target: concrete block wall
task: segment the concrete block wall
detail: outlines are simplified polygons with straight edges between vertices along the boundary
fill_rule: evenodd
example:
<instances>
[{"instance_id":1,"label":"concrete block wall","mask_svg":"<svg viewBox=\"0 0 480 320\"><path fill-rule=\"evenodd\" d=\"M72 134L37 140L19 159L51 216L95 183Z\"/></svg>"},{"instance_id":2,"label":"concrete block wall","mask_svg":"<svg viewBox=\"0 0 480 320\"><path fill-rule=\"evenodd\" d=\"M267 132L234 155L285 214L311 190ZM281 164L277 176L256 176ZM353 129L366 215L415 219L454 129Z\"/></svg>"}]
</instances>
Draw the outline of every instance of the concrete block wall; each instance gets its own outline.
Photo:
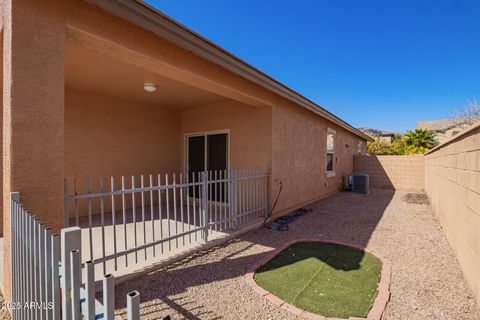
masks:
<instances>
[{"instance_id":1,"label":"concrete block wall","mask_svg":"<svg viewBox=\"0 0 480 320\"><path fill-rule=\"evenodd\" d=\"M477 303L480 304L480 123L462 134L434 149L425 156L425 190L428 195L435 214L439 220L450 244L455 252L464 274L476 297Z\"/></svg>"},{"instance_id":2,"label":"concrete block wall","mask_svg":"<svg viewBox=\"0 0 480 320\"><path fill-rule=\"evenodd\" d=\"M361 155L354 155L354 172L361 172L369 174L370 188L389 189L416 189L420 190L424 189L424 155L402 156L383 156Z\"/></svg>"}]
</instances>

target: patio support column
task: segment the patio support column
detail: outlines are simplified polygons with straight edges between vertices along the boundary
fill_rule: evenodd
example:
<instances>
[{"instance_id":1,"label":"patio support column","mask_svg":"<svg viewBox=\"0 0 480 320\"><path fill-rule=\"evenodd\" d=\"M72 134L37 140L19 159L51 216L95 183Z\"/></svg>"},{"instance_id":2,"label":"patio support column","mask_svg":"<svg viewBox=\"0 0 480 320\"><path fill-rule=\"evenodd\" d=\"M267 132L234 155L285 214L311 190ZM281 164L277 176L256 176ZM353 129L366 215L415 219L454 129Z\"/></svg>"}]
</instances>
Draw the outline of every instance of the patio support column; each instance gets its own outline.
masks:
<instances>
[{"instance_id":1,"label":"patio support column","mask_svg":"<svg viewBox=\"0 0 480 320\"><path fill-rule=\"evenodd\" d=\"M62 0L4 0L2 5L4 24L3 59L3 220L4 248L3 275L3 292L8 301L11 293L10 278L10 192L20 191L20 199L27 209L33 213L57 233L63 223L63 187L64 149L63 145L64 123L64 42L65 26Z\"/></svg>"}]
</instances>

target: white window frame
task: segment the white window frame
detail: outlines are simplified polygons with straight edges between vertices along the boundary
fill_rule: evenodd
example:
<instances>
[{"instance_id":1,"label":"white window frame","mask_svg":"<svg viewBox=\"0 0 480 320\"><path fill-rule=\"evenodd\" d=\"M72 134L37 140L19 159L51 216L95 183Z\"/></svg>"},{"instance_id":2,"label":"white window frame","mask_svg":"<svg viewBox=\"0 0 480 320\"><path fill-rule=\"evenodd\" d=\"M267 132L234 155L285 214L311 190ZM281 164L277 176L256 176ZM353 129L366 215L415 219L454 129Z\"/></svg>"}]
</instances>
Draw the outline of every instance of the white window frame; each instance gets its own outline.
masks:
<instances>
[{"instance_id":1,"label":"white window frame","mask_svg":"<svg viewBox=\"0 0 480 320\"><path fill-rule=\"evenodd\" d=\"M332 170L327 170L327 168L325 168L326 170L326 174L327 178L330 177L334 177L335 175L335 138L336 132L334 129L328 128L327 127L326 142L326 154L325 152L326 160L327 160L326 163L328 166L328 154L331 153L332 155ZM330 152L329 153L328 146L328 139L329 135L332 135L333 139L333 150Z\"/></svg>"},{"instance_id":2,"label":"white window frame","mask_svg":"<svg viewBox=\"0 0 480 320\"><path fill-rule=\"evenodd\" d=\"M357 155L363 155L363 142L362 140L358 140L357 147Z\"/></svg>"}]
</instances>

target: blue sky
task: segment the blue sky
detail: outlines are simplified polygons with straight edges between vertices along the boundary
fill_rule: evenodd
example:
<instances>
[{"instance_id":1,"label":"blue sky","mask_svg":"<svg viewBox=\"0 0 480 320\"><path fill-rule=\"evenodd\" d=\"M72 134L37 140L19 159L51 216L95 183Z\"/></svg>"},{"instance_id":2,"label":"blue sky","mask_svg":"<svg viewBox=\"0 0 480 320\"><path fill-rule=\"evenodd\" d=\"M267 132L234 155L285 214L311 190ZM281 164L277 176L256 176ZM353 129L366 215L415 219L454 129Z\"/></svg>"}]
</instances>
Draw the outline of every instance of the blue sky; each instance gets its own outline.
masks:
<instances>
[{"instance_id":1,"label":"blue sky","mask_svg":"<svg viewBox=\"0 0 480 320\"><path fill-rule=\"evenodd\" d=\"M354 126L366 126L393 131L404 131L415 127L415 121L444 118L463 105L466 99L480 98L480 1L397 0L379 1L338 0L320 1L255 1L251 0L233 1L207 0L203 1L163 0L146 1L183 24L211 40L337 115Z\"/></svg>"}]
</instances>

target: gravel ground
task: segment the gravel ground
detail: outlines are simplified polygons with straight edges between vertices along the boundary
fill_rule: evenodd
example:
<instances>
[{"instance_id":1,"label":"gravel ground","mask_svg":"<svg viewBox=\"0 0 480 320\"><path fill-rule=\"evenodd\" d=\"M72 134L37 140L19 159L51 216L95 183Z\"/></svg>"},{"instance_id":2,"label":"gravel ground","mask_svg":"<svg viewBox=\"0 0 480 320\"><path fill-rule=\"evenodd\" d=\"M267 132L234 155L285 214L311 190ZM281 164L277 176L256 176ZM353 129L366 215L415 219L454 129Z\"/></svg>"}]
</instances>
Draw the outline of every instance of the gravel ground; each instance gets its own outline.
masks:
<instances>
[{"instance_id":1,"label":"gravel ground","mask_svg":"<svg viewBox=\"0 0 480 320\"><path fill-rule=\"evenodd\" d=\"M320 239L333 239L354 243L374 250L392 262L391 299L382 319L440 319L471 320L480 319L480 312L460 270L458 262L430 208L425 201L407 201L413 198L404 191L394 193L382 190L374 190L368 195L349 193L340 193L311 205L313 211L291 223L288 232L275 232L264 229L253 231L219 247L195 255L181 262L120 285L116 289L118 314L126 318L125 295L129 290L138 290L141 294L141 309L142 319L158 319L169 314L174 319L298 319L298 317L276 307L255 293L243 279L246 266L283 242L297 238L312 237Z\"/></svg>"}]
</instances>

